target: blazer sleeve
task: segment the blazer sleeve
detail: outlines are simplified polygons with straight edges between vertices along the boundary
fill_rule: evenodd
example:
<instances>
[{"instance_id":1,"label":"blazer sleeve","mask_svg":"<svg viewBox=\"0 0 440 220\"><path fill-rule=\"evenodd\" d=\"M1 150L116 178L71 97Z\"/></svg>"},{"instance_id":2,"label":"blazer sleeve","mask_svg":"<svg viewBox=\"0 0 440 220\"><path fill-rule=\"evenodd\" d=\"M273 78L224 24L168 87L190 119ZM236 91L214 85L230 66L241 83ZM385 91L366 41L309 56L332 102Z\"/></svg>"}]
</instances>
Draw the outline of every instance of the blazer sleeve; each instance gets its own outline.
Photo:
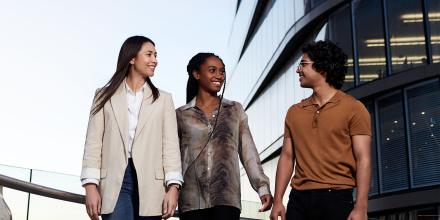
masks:
<instances>
[{"instance_id":1,"label":"blazer sleeve","mask_svg":"<svg viewBox=\"0 0 440 220\"><path fill-rule=\"evenodd\" d=\"M183 182L180 151L178 135L176 114L174 106L171 95L166 94L165 99L164 109L163 126L162 134L163 148L163 164L165 175L165 180L167 185L171 182Z\"/></svg>"},{"instance_id":2,"label":"blazer sleeve","mask_svg":"<svg viewBox=\"0 0 440 220\"><path fill-rule=\"evenodd\" d=\"M92 111L97 104L97 98L99 89L96 91L92 106L90 113L87 131L82 164L81 180L91 179L100 180L101 156L102 147L103 143L104 127L104 108L103 108L95 114L93 116Z\"/></svg>"},{"instance_id":3,"label":"blazer sleeve","mask_svg":"<svg viewBox=\"0 0 440 220\"><path fill-rule=\"evenodd\" d=\"M257 191L260 197L267 194L271 194L270 189L269 182L269 178L264 174L259 155L252 137L248 124L247 115L241 105L240 106L241 117L239 128L239 154L241 162L245 169L249 179L251 185L254 190Z\"/></svg>"}]
</instances>

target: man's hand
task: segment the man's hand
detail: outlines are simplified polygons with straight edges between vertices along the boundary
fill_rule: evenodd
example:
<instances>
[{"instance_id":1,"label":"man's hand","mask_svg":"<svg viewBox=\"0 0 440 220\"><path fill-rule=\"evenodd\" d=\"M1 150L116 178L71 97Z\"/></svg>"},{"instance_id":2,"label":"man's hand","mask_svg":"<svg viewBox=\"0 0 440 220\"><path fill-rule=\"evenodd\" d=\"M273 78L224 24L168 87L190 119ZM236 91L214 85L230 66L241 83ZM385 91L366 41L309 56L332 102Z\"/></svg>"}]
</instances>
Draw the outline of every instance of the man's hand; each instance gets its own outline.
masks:
<instances>
[{"instance_id":1,"label":"man's hand","mask_svg":"<svg viewBox=\"0 0 440 220\"><path fill-rule=\"evenodd\" d=\"M179 194L179 190L176 187L172 186L171 186L168 191L165 195L162 206L162 213L163 213L162 217L163 219L167 219L173 216L176 208L177 206L177 202Z\"/></svg>"},{"instance_id":2,"label":"man's hand","mask_svg":"<svg viewBox=\"0 0 440 220\"><path fill-rule=\"evenodd\" d=\"M284 220L286 219L286 211L284 206L281 201L279 202L275 202L273 203L273 207L270 215L270 219L273 220L278 220L278 216L281 216L281 219Z\"/></svg>"},{"instance_id":3,"label":"man's hand","mask_svg":"<svg viewBox=\"0 0 440 220\"><path fill-rule=\"evenodd\" d=\"M347 220L367 220L368 218L367 214L367 210L365 209L357 208L355 207L351 212Z\"/></svg>"},{"instance_id":4,"label":"man's hand","mask_svg":"<svg viewBox=\"0 0 440 220\"><path fill-rule=\"evenodd\" d=\"M84 186L86 190L86 203L85 201L87 213L89 216L91 220L99 220L99 216L101 211L101 198L96 185L92 183L89 183Z\"/></svg>"},{"instance_id":5,"label":"man's hand","mask_svg":"<svg viewBox=\"0 0 440 220\"><path fill-rule=\"evenodd\" d=\"M272 203L273 199L271 195L269 194L267 194L260 197L260 198L262 205L262 206L259 210L259 212L264 212L268 210L272 207Z\"/></svg>"}]
</instances>

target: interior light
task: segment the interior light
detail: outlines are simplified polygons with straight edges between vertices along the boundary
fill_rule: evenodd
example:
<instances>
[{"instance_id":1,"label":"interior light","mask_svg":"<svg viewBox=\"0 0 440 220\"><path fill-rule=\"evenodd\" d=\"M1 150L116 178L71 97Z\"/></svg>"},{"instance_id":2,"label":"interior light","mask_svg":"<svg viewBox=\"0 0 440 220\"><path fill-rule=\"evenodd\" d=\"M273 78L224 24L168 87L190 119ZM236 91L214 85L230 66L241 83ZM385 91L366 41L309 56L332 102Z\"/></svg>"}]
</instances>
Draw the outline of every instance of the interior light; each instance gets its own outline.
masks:
<instances>
[{"instance_id":1,"label":"interior light","mask_svg":"<svg viewBox=\"0 0 440 220\"><path fill-rule=\"evenodd\" d=\"M393 57L392 59L392 63L393 65L400 64L419 64L423 63L426 58L426 56L408 56L404 57ZM372 57L368 58L360 58L359 61L359 66L384 66L386 65L386 61L385 57ZM434 55L433 57L432 55L433 62L440 62L440 55ZM348 59L347 64L348 68L349 67L353 66L353 59ZM372 74L374 73L370 73L368 74Z\"/></svg>"},{"instance_id":2,"label":"interior light","mask_svg":"<svg viewBox=\"0 0 440 220\"><path fill-rule=\"evenodd\" d=\"M399 46L418 45L424 45L425 43L425 37L423 36L417 36L415 37L394 37L390 38L390 45L393 46ZM378 39L369 39L365 40L366 46L369 47L382 47L386 44L384 44L384 40L385 39L382 38ZM436 36L431 36L431 44L440 44L440 35L434 35Z\"/></svg>"},{"instance_id":3,"label":"interior light","mask_svg":"<svg viewBox=\"0 0 440 220\"><path fill-rule=\"evenodd\" d=\"M407 13L409 14L404 14L400 17L403 22L406 23L418 23L423 22L423 14L421 13ZM427 14L430 22L440 21L440 12L431 12Z\"/></svg>"}]
</instances>

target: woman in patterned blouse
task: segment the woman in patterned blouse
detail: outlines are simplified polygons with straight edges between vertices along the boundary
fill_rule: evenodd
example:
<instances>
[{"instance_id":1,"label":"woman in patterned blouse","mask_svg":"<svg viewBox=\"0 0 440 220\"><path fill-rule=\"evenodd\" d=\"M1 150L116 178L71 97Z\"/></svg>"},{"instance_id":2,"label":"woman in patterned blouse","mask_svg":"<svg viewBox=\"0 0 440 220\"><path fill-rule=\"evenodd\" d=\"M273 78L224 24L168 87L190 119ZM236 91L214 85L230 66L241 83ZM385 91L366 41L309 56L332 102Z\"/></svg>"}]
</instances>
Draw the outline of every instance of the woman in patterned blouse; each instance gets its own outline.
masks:
<instances>
[{"instance_id":1,"label":"woman in patterned blouse","mask_svg":"<svg viewBox=\"0 0 440 220\"><path fill-rule=\"evenodd\" d=\"M180 216L182 220L192 219L239 219L241 206L240 185L240 176L239 159L245 169L254 190L258 192L262 203L262 208L258 211L265 211L270 209L272 204L272 198L269 187L269 179L263 172L259 157L247 123L247 116L242 106L237 102L224 99L217 95L225 81L225 65L219 57L211 53L198 53L189 62L187 69L189 77L187 85L187 104L177 109L177 117L184 181L179 202Z\"/></svg>"}]
</instances>

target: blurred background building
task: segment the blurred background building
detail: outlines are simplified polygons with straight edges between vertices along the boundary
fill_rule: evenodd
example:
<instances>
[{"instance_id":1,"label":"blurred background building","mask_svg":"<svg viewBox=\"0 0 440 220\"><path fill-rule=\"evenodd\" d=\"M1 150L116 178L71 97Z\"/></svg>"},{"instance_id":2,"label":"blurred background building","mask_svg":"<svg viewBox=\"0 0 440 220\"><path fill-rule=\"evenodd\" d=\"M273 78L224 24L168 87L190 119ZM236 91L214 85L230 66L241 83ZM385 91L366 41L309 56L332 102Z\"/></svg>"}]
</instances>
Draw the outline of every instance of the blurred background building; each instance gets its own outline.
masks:
<instances>
[{"instance_id":1,"label":"blurred background building","mask_svg":"<svg viewBox=\"0 0 440 220\"><path fill-rule=\"evenodd\" d=\"M370 112L373 124L372 169L369 204L369 219L424 220L440 220L440 109L440 0L303 0L239 0L229 41L228 80L226 90L226 97L243 103L249 118L249 124L259 151L265 172L270 177L273 191L276 168L282 144L285 114L290 106L311 95L311 90L300 88L296 70L302 55L300 51L303 44L310 41L331 40L344 50L348 57L348 73L343 90L362 101ZM257 213L261 202L251 187L243 169L242 178L243 219L268 219L269 213ZM289 187L283 200L287 203Z\"/></svg>"}]
</instances>

